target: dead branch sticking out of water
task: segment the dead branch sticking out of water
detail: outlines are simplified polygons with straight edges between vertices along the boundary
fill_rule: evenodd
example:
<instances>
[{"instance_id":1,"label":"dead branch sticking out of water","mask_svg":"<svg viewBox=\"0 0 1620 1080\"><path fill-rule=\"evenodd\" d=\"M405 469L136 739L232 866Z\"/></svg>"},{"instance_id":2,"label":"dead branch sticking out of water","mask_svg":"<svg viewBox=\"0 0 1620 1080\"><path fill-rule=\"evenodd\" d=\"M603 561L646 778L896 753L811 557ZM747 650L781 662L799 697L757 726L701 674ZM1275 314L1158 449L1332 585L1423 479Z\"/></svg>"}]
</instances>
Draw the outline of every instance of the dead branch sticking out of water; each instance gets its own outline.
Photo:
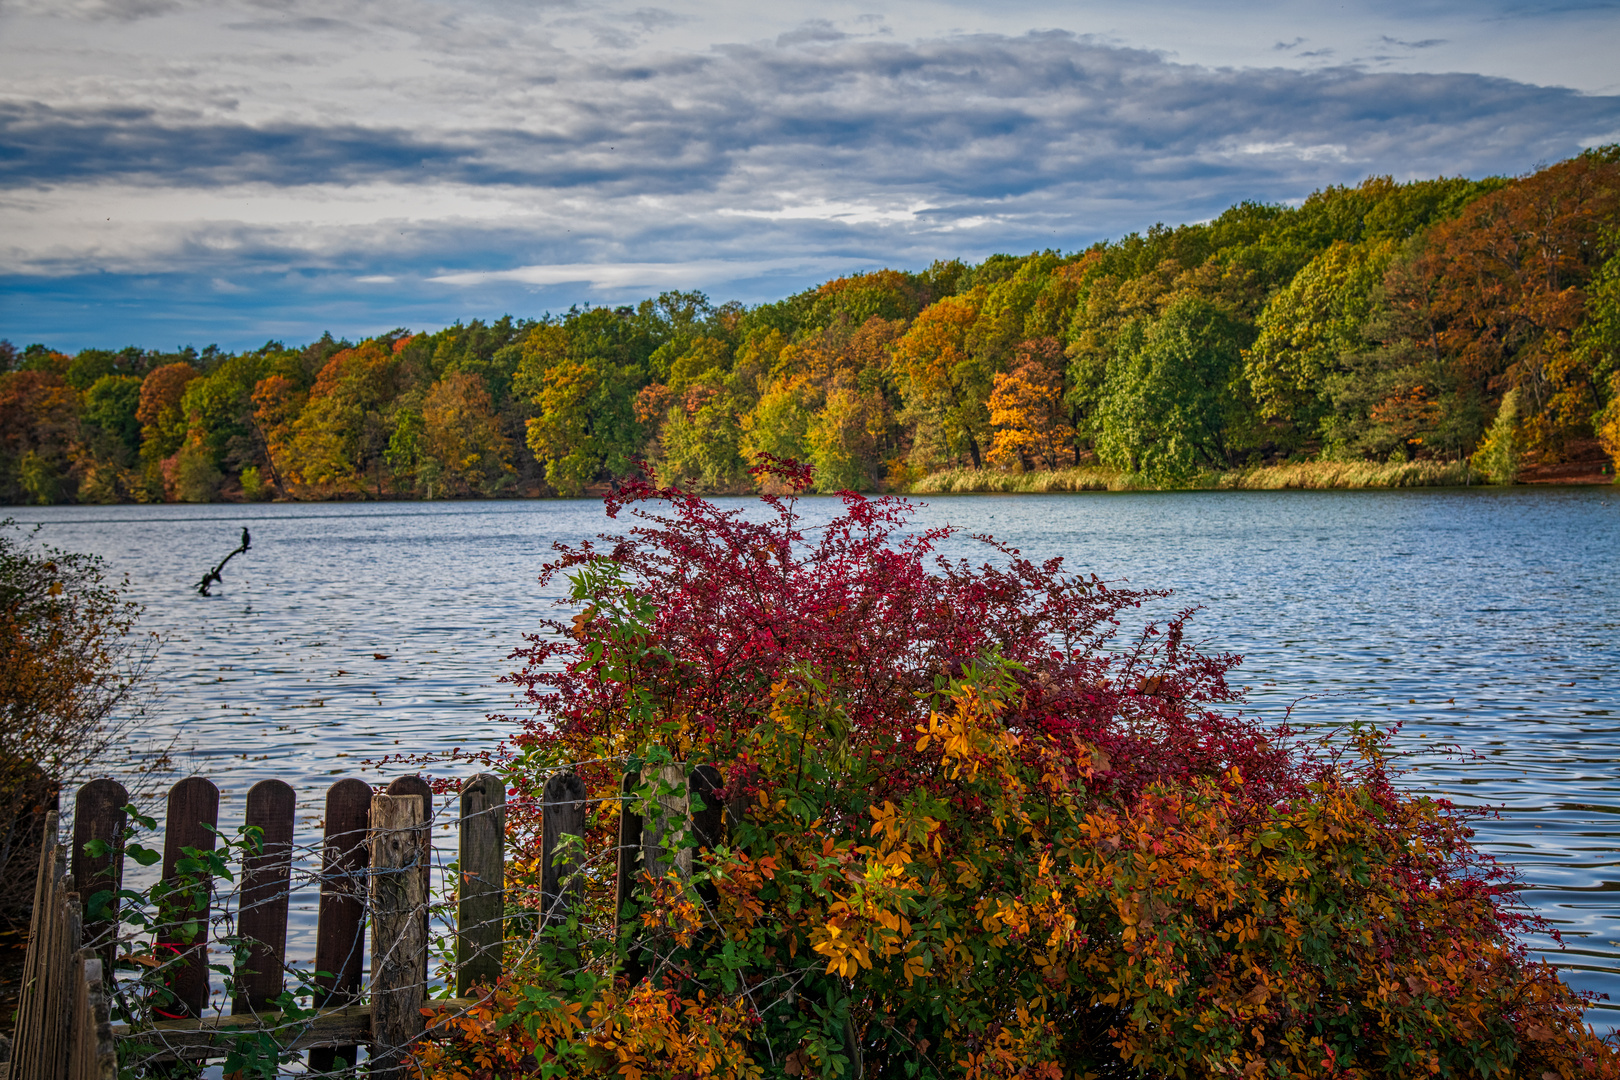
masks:
<instances>
[{"instance_id":1,"label":"dead branch sticking out of water","mask_svg":"<svg viewBox=\"0 0 1620 1080\"><path fill-rule=\"evenodd\" d=\"M222 571L227 563L236 555L247 552L251 547L249 530L244 526L242 530L240 545L228 554L212 569L204 574L196 587L199 594L205 597L211 596L210 589L213 584L222 583Z\"/></svg>"}]
</instances>

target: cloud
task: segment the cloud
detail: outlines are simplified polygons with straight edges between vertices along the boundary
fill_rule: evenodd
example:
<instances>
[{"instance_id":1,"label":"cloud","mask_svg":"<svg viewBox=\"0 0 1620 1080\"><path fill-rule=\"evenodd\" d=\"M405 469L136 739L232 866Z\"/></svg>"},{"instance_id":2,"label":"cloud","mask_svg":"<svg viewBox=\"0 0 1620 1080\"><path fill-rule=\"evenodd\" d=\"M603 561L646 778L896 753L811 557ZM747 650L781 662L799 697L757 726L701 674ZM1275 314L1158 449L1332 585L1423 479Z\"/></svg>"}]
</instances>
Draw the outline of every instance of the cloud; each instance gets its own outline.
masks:
<instances>
[{"instance_id":1,"label":"cloud","mask_svg":"<svg viewBox=\"0 0 1620 1080\"><path fill-rule=\"evenodd\" d=\"M1162 221L1204 220L1239 199L1296 200L1318 187L1373 175L1510 174L1577 152L1590 132L1620 129L1620 99L1467 74L1400 74L1344 65L1311 69L1204 67L1066 32L969 34L906 42L813 21L771 40L621 54L502 42L492 28L466 21L446 28L446 48L402 75L365 68L354 74L355 97L344 110L257 94L220 75L195 92L179 81L122 96L62 93L0 101L0 258L14 275L193 275L253 286L302 316L312 292L352 289L355 311L374 311L379 284L401 296L509 302L623 298L630 289L734 287L743 299L764 299L841 269L1082 244ZM627 28L657 28L665 16L646 8ZM30 317L16 301L0 307L0 321ZM240 108L212 105L239 93Z\"/></svg>"},{"instance_id":2,"label":"cloud","mask_svg":"<svg viewBox=\"0 0 1620 1080\"><path fill-rule=\"evenodd\" d=\"M1404 41L1385 35L1381 35L1379 40L1388 45L1403 48L1417 50L1431 48L1446 44L1446 39L1432 38L1415 41Z\"/></svg>"},{"instance_id":3,"label":"cloud","mask_svg":"<svg viewBox=\"0 0 1620 1080\"><path fill-rule=\"evenodd\" d=\"M109 20L128 22L160 16L180 10L183 5L177 0L20 0L13 0L5 6L15 11L94 21Z\"/></svg>"},{"instance_id":4,"label":"cloud","mask_svg":"<svg viewBox=\"0 0 1620 1080\"><path fill-rule=\"evenodd\" d=\"M617 263L534 265L495 271L474 271L435 275L430 282L461 286L477 286L500 282L513 282L529 285L585 284L603 290L679 288L693 281L735 281L756 278L775 272L794 271L817 273L848 265L848 261L824 258L796 259L728 260L706 260L658 263Z\"/></svg>"},{"instance_id":5,"label":"cloud","mask_svg":"<svg viewBox=\"0 0 1620 1080\"><path fill-rule=\"evenodd\" d=\"M610 196L720 192L744 180L773 179L766 191L796 189L810 201L852 188L993 198L1023 195L1085 173L1091 185L1138 185L1145 175L1204 180L1227 146L1248 144L1345 147L1340 161L1476 172L1570 152L1575 131L1609 126L1620 114L1620 100L1476 76L1372 73L1348 67L1316 71L1211 69L1177 64L1153 53L1099 45L1065 32L1010 37L982 35L906 44L821 37L789 46L735 45L620 64L579 60L530 95L537 107L526 120L446 129L430 122L390 125L277 121L258 123L146 105L55 106L35 101L0 105L0 185L23 186L104 179L164 185L428 183L523 186Z\"/></svg>"}]
</instances>

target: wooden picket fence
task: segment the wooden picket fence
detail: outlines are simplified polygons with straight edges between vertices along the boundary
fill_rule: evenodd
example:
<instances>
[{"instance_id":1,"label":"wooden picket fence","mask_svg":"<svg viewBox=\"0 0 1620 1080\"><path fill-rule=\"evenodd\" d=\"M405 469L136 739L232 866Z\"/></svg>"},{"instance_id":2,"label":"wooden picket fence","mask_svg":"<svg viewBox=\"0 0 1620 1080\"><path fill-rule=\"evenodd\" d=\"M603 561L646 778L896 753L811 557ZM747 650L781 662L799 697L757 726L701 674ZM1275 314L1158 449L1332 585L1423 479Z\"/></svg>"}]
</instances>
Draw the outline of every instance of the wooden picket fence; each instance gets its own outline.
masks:
<instances>
[{"instance_id":1,"label":"wooden picket fence","mask_svg":"<svg viewBox=\"0 0 1620 1080\"><path fill-rule=\"evenodd\" d=\"M82 904L98 893L122 888L126 790L110 778L92 781L77 792L72 844L64 851L56 812L49 815L9 1075L0 1064L0 1080L114 1080L118 1074L117 1044L134 1041L141 1062L151 1065L222 1058L243 1032L270 1031L283 1051L307 1051L310 1073L355 1064L359 1045L370 1047L369 1076L400 1077L403 1057L425 1029L424 1008L453 1013L472 1005L474 988L499 977L504 944L505 790L500 778L483 772L462 783L460 793L454 998L427 1000L428 895L432 862L432 793L421 776L398 777L380 795L360 779L338 780L326 793L316 940L314 1017L288 1021L271 1004L283 993L296 795L282 780L259 781L248 792L244 824L263 829L260 851L244 858L239 885L236 934L250 945L248 972L236 986L229 1016L208 1016L207 932L187 941L171 928L157 942L180 962L168 966L165 987L175 999L174 1016L134 1031L109 1023L109 992L119 926L115 902L106 918L86 922ZM699 847L712 846L722 837L721 774L712 766L665 765L625 775L617 852L617 908L622 911L640 873L691 872L692 847L670 850L667 837L684 829ZM586 789L577 774L567 770L550 777L542 792L542 907L546 920L564 917L584 890L576 859L555 866L553 855L566 836L584 836L587 812ZM174 882L185 848L214 850L220 790L208 779L191 776L171 788L164 827L162 877ZM648 781L662 785L656 814L648 820L636 812L629 795ZM371 926L371 979L362 987L362 955L367 912ZM705 809L692 815L690 794L702 795ZM86 846L103 840L108 853L93 857ZM632 982L647 974L631 965ZM196 921L208 927L206 907Z\"/></svg>"},{"instance_id":2,"label":"wooden picket fence","mask_svg":"<svg viewBox=\"0 0 1620 1080\"><path fill-rule=\"evenodd\" d=\"M54 809L47 814L43 846L37 876L29 946L25 961L23 990L14 1037L9 1077L61 1077L65 1080L117 1080L117 1065L101 960L81 950L82 913L78 895L70 891L65 880L65 852L58 839L59 815Z\"/></svg>"}]
</instances>

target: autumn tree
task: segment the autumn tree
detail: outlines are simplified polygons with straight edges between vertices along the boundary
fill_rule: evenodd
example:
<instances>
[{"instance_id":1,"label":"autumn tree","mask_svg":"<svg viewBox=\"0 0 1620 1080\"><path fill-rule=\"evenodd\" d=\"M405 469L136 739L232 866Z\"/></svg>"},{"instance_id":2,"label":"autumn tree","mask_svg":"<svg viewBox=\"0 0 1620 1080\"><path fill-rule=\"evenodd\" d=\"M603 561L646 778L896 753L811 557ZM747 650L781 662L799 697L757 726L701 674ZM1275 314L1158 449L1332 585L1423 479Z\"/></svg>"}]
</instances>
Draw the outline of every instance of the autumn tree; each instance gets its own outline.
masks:
<instances>
[{"instance_id":1,"label":"autumn tree","mask_svg":"<svg viewBox=\"0 0 1620 1080\"><path fill-rule=\"evenodd\" d=\"M491 397L481 378L467 370L455 370L436 384L426 397L421 409L421 447L437 462L439 473L449 490L467 494L491 495L511 480L511 448L501 430ZM392 438L399 439L399 428Z\"/></svg>"},{"instance_id":2,"label":"autumn tree","mask_svg":"<svg viewBox=\"0 0 1620 1080\"><path fill-rule=\"evenodd\" d=\"M1575 339L1585 312L1585 285L1604 258L1603 231L1620 223L1620 147L1595 150L1537 172L1470 204L1457 218L1435 226L1415 267L1425 280L1436 344L1459 380L1492 397L1510 388L1521 389L1522 428L1530 447L1556 459L1569 437L1588 430L1601 391Z\"/></svg>"},{"instance_id":3,"label":"autumn tree","mask_svg":"<svg viewBox=\"0 0 1620 1080\"><path fill-rule=\"evenodd\" d=\"M910 419L918 425L918 440L932 442L945 462L966 455L975 469L984 464L981 446L989 437L989 419L986 404L995 373L991 359L972 348L969 336L979 316L984 297L983 286L967 294L942 299L923 311L893 347L893 370Z\"/></svg>"},{"instance_id":4,"label":"autumn tree","mask_svg":"<svg viewBox=\"0 0 1620 1080\"><path fill-rule=\"evenodd\" d=\"M1602 240L1609 255L1595 275L1588 291L1586 320L1578 337L1577 347L1583 352L1602 403L1591 422L1602 446L1613 460L1615 472L1620 474L1620 226L1606 231Z\"/></svg>"},{"instance_id":5,"label":"autumn tree","mask_svg":"<svg viewBox=\"0 0 1620 1080\"><path fill-rule=\"evenodd\" d=\"M5 501L47 504L72 496L76 487L72 460L80 402L78 393L56 371L33 369L0 374L0 486L0 495Z\"/></svg>"},{"instance_id":6,"label":"autumn tree","mask_svg":"<svg viewBox=\"0 0 1620 1080\"><path fill-rule=\"evenodd\" d=\"M374 340L333 353L321 370L309 392L307 403L293 424L287 475L293 480L318 487L338 487L380 497L389 433L388 414L399 391L399 361L390 342Z\"/></svg>"},{"instance_id":7,"label":"autumn tree","mask_svg":"<svg viewBox=\"0 0 1620 1080\"><path fill-rule=\"evenodd\" d=\"M1018 345L1014 369L996 375L989 401L990 419L996 430L990 456L992 463L1025 471L1034 468L1054 468L1073 463L1075 430L1068 424L1063 385L1064 358L1057 338L1047 337L1026 341Z\"/></svg>"},{"instance_id":8,"label":"autumn tree","mask_svg":"<svg viewBox=\"0 0 1620 1080\"><path fill-rule=\"evenodd\" d=\"M145 467L145 497L160 500L174 496L173 456L185 443L188 425L182 406L185 387L201 374L187 361L177 361L156 368L143 379L136 417L141 426L141 458Z\"/></svg>"},{"instance_id":9,"label":"autumn tree","mask_svg":"<svg viewBox=\"0 0 1620 1080\"><path fill-rule=\"evenodd\" d=\"M105 564L96 557L49 548L35 548L21 541L8 522L0 522L0 875L11 885L0 889L0 920L11 933L25 932L32 898L33 869L45 810L55 805L58 792L98 763L104 765L110 748L128 749L131 718L140 714L140 680L151 662L152 645L135 634L140 608L130 597L129 582L110 579Z\"/></svg>"}]
</instances>

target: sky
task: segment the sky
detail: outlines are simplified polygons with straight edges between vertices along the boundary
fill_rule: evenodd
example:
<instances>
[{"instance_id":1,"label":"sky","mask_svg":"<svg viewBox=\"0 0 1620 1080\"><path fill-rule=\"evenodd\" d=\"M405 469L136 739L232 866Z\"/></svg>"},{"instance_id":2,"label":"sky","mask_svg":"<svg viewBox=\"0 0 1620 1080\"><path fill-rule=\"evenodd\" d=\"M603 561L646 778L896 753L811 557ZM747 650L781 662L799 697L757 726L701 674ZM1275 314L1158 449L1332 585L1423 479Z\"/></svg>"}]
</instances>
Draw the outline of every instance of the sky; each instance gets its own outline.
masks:
<instances>
[{"instance_id":1,"label":"sky","mask_svg":"<svg viewBox=\"0 0 1620 1080\"><path fill-rule=\"evenodd\" d=\"M1518 175L1620 137L1620 0L1362 0L1229 4L1010 1L996 4L687 0L659 6L543 0L0 0L0 339L58 347L243 348L386 331L635 301L667 289L701 289L715 301L770 301L844 273L1053 248L1070 251L1155 224L1203 221L1242 199L1297 203L1315 189L1371 176Z\"/></svg>"}]
</instances>

